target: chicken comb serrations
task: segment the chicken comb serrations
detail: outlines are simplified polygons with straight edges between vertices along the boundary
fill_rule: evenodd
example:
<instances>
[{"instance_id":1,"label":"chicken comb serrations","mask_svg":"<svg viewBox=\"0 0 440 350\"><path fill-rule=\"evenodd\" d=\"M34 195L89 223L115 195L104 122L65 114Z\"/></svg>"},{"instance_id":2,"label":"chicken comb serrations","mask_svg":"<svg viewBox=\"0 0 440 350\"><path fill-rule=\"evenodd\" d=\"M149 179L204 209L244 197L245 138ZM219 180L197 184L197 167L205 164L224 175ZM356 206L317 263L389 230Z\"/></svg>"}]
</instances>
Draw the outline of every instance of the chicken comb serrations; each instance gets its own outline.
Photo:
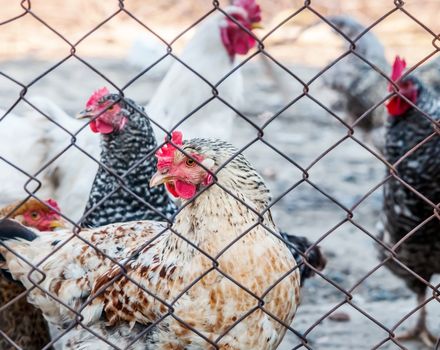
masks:
<instances>
[{"instance_id":1,"label":"chicken comb serrations","mask_svg":"<svg viewBox=\"0 0 440 350\"><path fill-rule=\"evenodd\" d=\"M233 5L244 8L248 14L248 18L251 23L255 23L260 22L262 18L261 15L261 11L260 7L256 2L255 0L234 0Z\"/></svg>"},{"instance_id":2,"label":"chicken comb serrations","mask_svg":"<svg viewBox=\"0 0 440 350\"><path fill-rule=\"evenodd\" d=\"M391 80L393 81L397 81L402 75L406 67L406 63L405 59L401 58L397 55L395 58L392 68L391 76ZM387 90L392 91L393 89L393 85L390 83Z\"/></svg>"},{"instance_id":3,"label":"chicken comb serrations","mask_svg":"<svg viewBox=\"0 0 440 350\"><path fill-rule=\"evenodd\" d=\"M102 88L97 90L96 90L91 96L87 102L86 107L89 107L93 105L100 99L104 96L108 94L109 94L109 90L105 87Z\"/></svg>"},{"instance_id":4,"label":"chicken comb serrations","mask_svg":"<svg viewBox=\"0 0 440 350\"><path fill-rule=\"evenodd\" d=\"M175 150L178 149L174 146L183 146L183 136L182 132L178 131L173 131L171 135L171 140L172 144L168 142L160 148L160 149L156 151L156 156L158 161L157 164L157 169L162 169L170 166L173 160ZM165 136L165 142L167 139Z\"/></svg>"},{"instance_id":5,"label":"chicken comb serrations","mask_svg":"<svg viewBox=\"0 0 440 350\"><path fill-rule=\"evenodd\" d=\"M51 207L51 208L46 208L51 211L53 211L50 209L52 208L59 212L61 212L61 210L57 201L51 198L48 199L43 202Z\"/></svg>"}]
</instances>

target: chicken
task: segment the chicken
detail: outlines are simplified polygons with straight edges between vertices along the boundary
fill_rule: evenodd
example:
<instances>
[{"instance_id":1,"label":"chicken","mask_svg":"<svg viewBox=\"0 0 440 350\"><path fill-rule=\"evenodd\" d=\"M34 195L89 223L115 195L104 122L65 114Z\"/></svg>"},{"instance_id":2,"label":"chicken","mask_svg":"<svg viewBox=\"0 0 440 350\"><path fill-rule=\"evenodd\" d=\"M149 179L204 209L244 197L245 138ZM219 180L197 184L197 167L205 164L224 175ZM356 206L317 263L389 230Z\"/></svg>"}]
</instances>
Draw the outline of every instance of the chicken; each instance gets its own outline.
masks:
<instances>
[{"instance_id":1,"label":"chicken","mask_svg":"<svg viewBox=\"0 0 440 350\"><path fill-rule=\"evenodd\" d=\"M23 349L30 350L40 350L50 342L50 336L47 324L40 311L26 302L24 294L26 290L19 282L12 281L4 276L0 276L0 307L2 307L0 313L0 330L10 338L15 344L13 345L2 336L0 339L0 349L5 350L14 349L18 346ZM12 218L26 226L34 228L41 231L51 231L57 228L66 227L66 223L57 212L49 208L46 204L59 211L59 207L55 201L50 199L42 203L36 199L30 198L24 204L16 203L0 209L0 218L8 217ZM12 305L4 306L11 301Z\"/></svg>"},{"instance_id":2,"label":"chicken","mask_svg":"<svg viewBox=\"0 0 440 350\"><path fill-rule=\"evenodd\" d=\"M223 100L234 108L238 108L243 98L243 84L240 69L236 71L221 82L224 77L232 71L236 64L235 55L244 55L256 44L255 39L247 33L234 22L220 11L216 11L208 16L200 25L194 36L185 48L180 58L184 64L178 61L174 62L146 107L147 114L155 123L153 127L158 140L162 140L165 135L163 129L169 131L174 128L179 127L189 138L201 136L214 137L230 141L233 121L236 112L221 101ZM256 27L261 20L260 8L253 0L235 0L231 6L226 7L224 11L249 31ZM218 99L210 84L215 85L222 82L216 88L218 92ZM186 65L196 71L194 74Z\"/></svg>"},{"instance_id":3,"label":"chicken","mask_svg":"<svg viewBox=\"0 0 440 350\"><path fill-rule=\"evenodd\" d=\"M122 98L117 94L110 94L106 87L94 92L87 103L87 108L80 114L80 118L91 118L90 126L93 132L101 134L101 154L100 161L106 168L101 166L96 175L85 211L85 217L81 223L86 227L96 227L117 222L124 222L136 220L164 220L175 213L176 207L163 187L150 188L148 184L151 177L155 171L156 163L154 155L157 145L149 120L144 113L144 109L128 98ZM124 183L121 189L121 182L113 173L123 179Z\"/></svg>"},{"instance_id":4,"label":"chicken","mask_svg":"<svg viewBox=\"0 0 440 350\"><path fill-rule=\"evenodd\" d=\"M345 100L348 113L349 122L353 123L367 111L385 98L387 81L382 74L387 74L390 72L390 66L385 56L385 51L382 44L372 31L369 31L355 42L356 47L354 52L378 68L382 73L376 72L374 68L352 53L342 59L324 75L324 83L331 88L341 93ZM353 40L366 29L366 28L351 17L347 16L334 16L327 18L339 31L343 33L349 38ZM368 132L383 125L384 107L381 103L378 107L368 113L359 123L359 127ZM347 41L348 50L351 44Z\"/></svg>"},{"instance_id":5,"label":"chicken","mask_svg":"<svg viewBox=\"0 0 440 350\"><path fill-rule=\"evenodd\" d=\"M395 252L398 261L408 267L411 271L401 267L393 258L387 260L386 265L389 269L404 280L409 288L416 294L419 305L424 303L427 286L433 274L440 273L440 222L438 214L438 206L440 202L440 162L438 156L440 152L440 99L414 75L402 76L406 63L398 57L394 62L391 79L396 82L400 93L392 97L386 106L389 115L386 130L385 157L392 167L388 169L389 180L384 184L383 225L381 239L392 251L382 248L380 257L383 261ZM415 328L401 336L401 340L416 336L432 347L436 338L430 334L426 326L426 311L423 305ZM430 117L431 121L410 104L415 105ZM412 271L421 277L426 283L415 276ZM388 90L394 91L391 85Z\"/></svg>"},{"instance_id":6,"label":"chicken","mask_svg":"<svg viewBox=\"0 0 440 350\"><path fill-rule=\"evenodd\" d=\"M348 115L348 120L350 124L354 123L359 117L363 116L357 125L366 135L366 139L372 143L382 153L384 149L385 132L384 125L387 113L382 103L363 117L364 113L384 99L387 95L387 81L382 75L391 73L391 64L386 60L384 47L371 29L355 42L356 47L354 51L381 71L381 73L354 54L349 54L326 72L324 76L324 84L340 93L344 98ZM437 93L440 93L440 77L438 73L440 66L440 56L421 66L413 73ZM327 18L337 29L353 40L367 28L349 16L333 16ZM347 40L347 46L351 45Z\"/></svg>"},{"instance_id":7,"label":"chicken","mask_svg":"<svg viewBox=\"0 0 440 350\"><path fill-rule=\"evenodd\" d=\"M18 201L26 196L25 185L29 179L28 174L36 173L48 158L46 144L41 136L46 134L47 126L45 122L45 118L37 114L32 118L9 113L1 120L0 127L0 206L5 206L11 203ZM53 188L47 186L41 188L38 193L43 198L48 198L53 191ZM35 190L37 186L37 182L30 182L26 187L31 190ZM16 145L17 136L23 141L18 148ZM4 115L6 111L0 111L0 115ZM13 167L18 165L20 169Z\"/></svg>"},{"instance_id":8,"label":"chicken","mask_svg":"<svg viewBox=\"0 0 440 350\"><path fill-rule=\"evenodd\" d=\"M72 220L76 221L80 218L90 190L97 167L96 163L90 160L86 152L92 157L99 158L99 138L85 130L81 130L76 136L75 142L72 147L72 137L68 132L75 134L84 127L84 123L69 116L51 100L43 97L28 98L31 103L65 129L64 130L35 110L24 114L20 116L8 114L0 124L0 156L32 175L38 173L37 178L41 181L42 185L35 194L40 198L55 198L63 209L63 214ZM28 194L23 189L29 177L6 163L0 161L0 180L2 184L0 192L0 206L20 200ZM37 187L35 182L31 182L26 187L33 191ZM16 147L18 137L20 141L20 147ZM58 159L51 163L54 158ZM79 150L79 146L84 152Z\"/></svg>"},{"instance_id":9,"label":"chicken","mask_svg":"<svg viewBox=\"0 0 440 350\"><path fill-rule=\"evenodd\" d=\"M78 116L84 118L95 118L113 103L116 104L91 122L90 126L94 132L102 133L101 145L102 151L100 162L122 176L131 168L130 174L124 180L125 187L145 201L148 205L142 203L127 191L121 190L117 191L90 213L81 224L86 227L95 227L117 222L124 222L136 220L164 220L163 213L169 216L174 214L177 208L167 195L163 187L150 188L148 184L156 166L155 160L145 161L145 157L158 147L148 119L139 112L144 110L130 99L125 98L120 102L120 96L116 94L110 94L106 88L102 88L93 94L87 104L87 109ZM115 177L102 168L100 168L94 182L85 212L93 208L117 188L119 184ZM302 256L312 245L305 237L299 237L281 232L282 236L300 266L301 276L301 281L314 275L314 271L304 263L301 264ZM325 259L319 247L312 247L307 261L315 268L321 271L325 266Z\"/></svg>"},{"instance_id":10,"label":"chicken","mask_svg":"<svg viewBox=\"0 0 440 350\"><path fill-rule=\"evenodd\" d=\"M72 235L71 231L37 234L22 227L12 227L7 220L0 223L0 238L4 244L34 262L52 253L40 266L47 278L40 285L85 317L81 322L103 337L103 341L93 336L81 326L75 328L67 345L72 349L109 349L111 343L121 348L128 348L134 341L133 349L208 349L213 342L221 349L276 349L285 334L285 326L291 323L299 302L300 274L294 258L278 235L269 210L270 194L262 178L239 151L227 142L210 139L193 139L182 143L182 133L173 132L171 140L156 153L158 170L149 183L155 187L163 183L172 194L182 200L182 207L173 224L166 225L152 221L138 221L83 230L78 238L69 239ZM76 316L42 291L34 289L29 292L31 301L41 308L48 320L56 324L67 326ZM0 252L5 258L5 265L14 277L30 287L25 280L30 268L1 247ZM135 332L145 325L150 325L140 335ZM120 263L115 265L106 255Z\"/></svg>"}]
</instances>

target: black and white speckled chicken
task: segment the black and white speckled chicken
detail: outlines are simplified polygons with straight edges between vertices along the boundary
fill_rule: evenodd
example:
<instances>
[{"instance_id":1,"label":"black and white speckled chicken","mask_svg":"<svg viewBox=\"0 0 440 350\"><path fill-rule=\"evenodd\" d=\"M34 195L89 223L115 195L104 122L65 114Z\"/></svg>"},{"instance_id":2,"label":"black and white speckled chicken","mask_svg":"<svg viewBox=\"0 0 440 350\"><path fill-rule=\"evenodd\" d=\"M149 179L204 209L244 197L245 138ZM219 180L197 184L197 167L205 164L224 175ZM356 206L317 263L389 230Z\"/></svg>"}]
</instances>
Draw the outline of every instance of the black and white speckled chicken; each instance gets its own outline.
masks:
<instances>
[{"instance_id":1,"label":"black and white speckled chicken","mask_svg":"<svg viewBox=\"0 0 440 350\"><path fill-rule=\"evenodd\" d=\"M110 94L106 88L102 88L94 93L90 98L84 111L80 113L79 118L91 118L90 126L93 132L101 133L101 151L100 162L106 167L100 166L96 175L85 211L85 217L81 225L88 227L96 227L117 222L124 222L136 220L154 220L163 221L175 213L176 207L163 187L149 188L149 182L156 170L156 160L153 154L157 147L156 139L148 118L142 113L144 109L133 101L117 94ZM124 179L123 186L121 189L120 180L113 173Z\"/></svg>"},{"instance_id":2,"label":"black and white speckled chicken","mask_svg":"<svg viewBox=\"0 0 440 350\"><path fill-rule=\"evenodd\" d=\"M41 286L73 308L82 308L83 322L109 342L121 348L140 349L209 349L214 343L218 349L276 349L287 330L278 320L290 325L299 302L300 276L295 260L283 242L269 231L278 232L268 208L270 193L262 178L238 150L226 142L209 139L194 139L183 142L181 133L173 132L172 144L164 145L156 154L158 158L157 171L151 180L151 186L165 184L168 190L184 202L170 229L158 222L144 221L114 224L94 229L85 229L80 233L81 239L71 237L71 230L41 235L19 226L10 226L8 221L0 222L0 235L2 242L34 263L51 253L50 257L38 266L47 275ZM29 290L31 301L41 308L48 320L64 326L77 317L66 308L60 307L56 300L39 289ZM77 326L67 346L72 349L108 349L113 348L82 327ZM17 261L16 256L0 246L0 251L11 274L30 288L27 278L30 268L28 264ZM125 277L120 267L84 241L90 241L96 248L125 265ZM264 313L260 308L256 295L264 300ZM231 280L233 280L246 287L246 291ZM57 246L67 239L63 247ZM215 267L210 256L217 261Z\"/></svg>"},{"instance_id":3,"label":"black and white speckled chicken","mask_svg":"<svg viewBox=\"0 0 440 350\"><path fill-rule=\"evenodd\" d=\"M385 264L389 269L404 280L409 288L417 294L417 300L420 305L424 303L427 286L433 274L440 273L440 221L438 213L440 201L440 99L419 79L411 75L401 77L406 65L398 56L394 62L391 79L399 86L399 93L431 117L433 122L417 110L407 101L398 95L394 95L387 103L388 119L386 129L385 158L395 168L387 170L390 177L384 185L383 226L382 241L395 251L398 260L426 281L425 283L391 259ZM436 338L429 333L426 326L426 311L423 305L416 327L400 337L402 339L417 337L431 346ZM382 247L380 259L384 260L390 253ZM389 90L393 91L390 85Z\"/></svg>"}]
</instances>

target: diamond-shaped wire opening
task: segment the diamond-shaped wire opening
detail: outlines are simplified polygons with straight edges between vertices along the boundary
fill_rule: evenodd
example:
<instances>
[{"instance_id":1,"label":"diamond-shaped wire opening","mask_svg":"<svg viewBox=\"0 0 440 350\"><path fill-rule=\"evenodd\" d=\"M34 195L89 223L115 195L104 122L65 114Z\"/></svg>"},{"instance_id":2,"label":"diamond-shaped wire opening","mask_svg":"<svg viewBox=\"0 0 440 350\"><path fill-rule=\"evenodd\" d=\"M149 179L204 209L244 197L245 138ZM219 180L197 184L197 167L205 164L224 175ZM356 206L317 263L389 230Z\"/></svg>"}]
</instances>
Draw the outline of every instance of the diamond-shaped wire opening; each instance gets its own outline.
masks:
<instances>
[{"instance_id":1,"label":"diamond-shaped wire opening","mask_svg":"<svg viewBox=\"0 0 440 350\"><path fill-rule=\"evenodd\" d=\"M356 221L356 212L355 207L364 204L365 200L368 196L357 198L349 203L344 203L344 201L337 198L337 193L332 193L328 186L324 186L313 178L319 169L319 165L324 164L326 159L337 153L346 143L352 144L352 140L360 146L366 151L371 152L378 160L385 163L383 158L372 150L356 137L356 128L354 134L349 125L345 125L347 131L347 135L338 140L325 149L321 150L318 157L314 159L311 163L307 162L308 167L304 169L301 168L302 164L298 167L290 157L295 158L295 154L291 155L286 150L280 150L276 142L266 138L263 134L262 130L249 118L240 112L235 105L226 99L222 98L221 94L217 95L221 90L223 82L227 82L237 72L241 69L246 67L247 63L252 61L254 56L251 55L246 61L234 70L227 73L225 77L218 82L215 82L216 86L211 86L207 84L208 91L212 88L212 96L208 95L208 99L199 105L201 113L203 111L204 103L214 103L209 100L217 100L214 102L222 103L228 108L237 113L240 120L245 120L248 126L255 128L256 138L250 137L244 145L240 145L242 151L247 150L256 142L260 141L264 142L267 148L275 151L286 161L297 168L304 177L301 183L306 182L304 185L308 186L313 189L312 193L318 192L339 208L346 218L341 218L341 221L322 236L319 241L325 242L335 237L337 229L344 223L355 225L368 236L372 237L369 231L360 226ZM27 12L31 7L30 1L22 1L23 15L30 17L40 22L42 26L53 31L60 39L65 40L68 48L71 45L71 54L51 67L51 68L38 77L31 81L29 85L24 86L20 95L26 99L29 92L38 87L38 85L45 77L70 60L71 55L77 55L76 48L77 43L79 48L82 44L87 42L89 37L99 32L98 27L103 28L107 22L107 20L111 22L115 18L122 12L136 20L132 14L124 7L125 3L121 0L115 10L114 16L107 17L101 25L93 29L75 44L69 43L60 33L59 35L50 22L45 20L43 15L40 18L38 7L32 8L31 12ZM289 103L278 109L278 113L275 113L272 117L265 121L262 126L266 134L271 132L271 127L275 125L280 119L279 113L291 106L297 106L302 101L308 100L321 108L331 114L333 120L340 122L343 129L345 124L340 117L330 111L326 104L321 102L313 90L314 82L327 70L325 69L319 72L308 81L304 82L299 80L300 84L304 87L303 95L299 98L291 97ZM432 35L435 49L431 54L422 59L422 63L437 52L437 48L435 43L437 39L436 35L413 16L412 11L401 1L394 1L395 8L382 16L375 22L367 28L363 35L366 33L378 23L388 18L391 13L407 16L412 21ZM264 42L266 38L270 38L272 32L275 32L283 23L277 25L269 32L269 36L263 37L258 49L255 55L266 57L269 61L278 65L279 69L283 69L284 73L297 80L296 74L291 72L289 68L285 67L282 63L276 62L275 58L265 51ZM321 9L310 4L310 1L305 1L303 7L300 7L298 11L288 16L285 21L292 19L294 21L297 14L306 13L312 14L322 21L329 23L325 20L321 13ZM380 322L375 321L371 315L357 305L355 300L351 300L351 296L347 296L347 300L341 304L348 304L362 315L367 318L378 326L380 326ZM107 80L106 76L108 75L106 71L102 72L100 68L96 69L94 63L79 56L75 56L75 58L93 70ZM396 174L393 167L387 164L391 170L391 177L388 181L395 179L400 182L401 186L405 186L410 192L415 190L399 177L398 173ZM245 315L240 319L236 321L236 326L247 318L251 316L253 312L264 312L268 314L263 305L258 305L255 309L249 311L249 314ZM391 335L374 348L380 348L387 343L391 342L399 348L405 348L394 339L394 335ZM367 65L370 65L374 62L370 62L364 57L355 51L347 53L351 56L353 56ZM159 323L167 317L172 317L185 324L184 319L178 320L178 316L174 315L171 309L160 318L157 323ZM287 193L282 193L276 197L270 207L283 200L285 196L289 195L290 191L285 192ZM24 186L32 195L33 193L30 188L30 182L35 181L33 174L28 174L28 183ZM213 12L222 12L222 8L219 8L218 2L213 1ZM310 348L307 344L307 340L303 339L299 345L294 348ZM367 110L364 116L355 116L358 124L369 113ZM371 277L375 270L373 269L367 273L365 282ZM78 321L84 329L88 329L87 325L82 324L81 317L78 313ZM72 239L80 239L81 234L76 230ZM136 81L136 77L130 80L122 90L129 86ZM343 59L347 56L343 54L339 59L333 61L327 68L329 68L340 59ZM191 112L186 116L186 120L190 120L196 116ZM434 209L438 211L438 203L430 203ZM359 38L352 38L353 49ZM307 333L314 329L317 324L321 324L319 319L316 324L311 327ZM376 105L371 108L372 109L379 107L382 101L377 101ZM20 171L19 164L9 164L10 166L17 167L17 171ZM438 134L434 132L431 136L431 139L438 137ZM300 186L295 186L290 189L293 193ZM197 72L192 71L192 67L188 67L189 71L197 76ZM93 249L93 242L84 242ZM109 83L119 90L117 86L119 82L115 84L109 81ZM62 157L64 152L55 155L55 158ZM113 263L120 267L120 262L113 260ZM155 63L159 64L162 61L160 57ZM415 151L411 151L404 158L412 156L410 154ZM217 340L221 340L226 335L221 335ZM432 219L437 220L438 212L436 217L435 213ZM122 268L123 275L126 276L124 269ZM243 238L247 233L243 231ZM420 194L417 196L424 200ZM177 40L183 33L176 37ZM42 193L36 193L39 197ZM109 259L104 253L105 259ZM197 329L192 331L198 333ZM33 87L28 91L29 86ZM203 80L203 76L198 77ZM61 249L61 245L56 249ZM218 266L214 266L215 271ZM325 315L321 321L327 317ZM289 330L294 333L294 329ZM65 136L69 137L68 132ZM399 161L403 163L404 159ZM76 323L70 326L74 327ZM154 62L151 67L155 66ZM148 67L144 72L149 70ZM176 55L175 59L179 59ZM48 163L52 163L51 159ZM261 216L260 212L257 216ZM435 291L435 287L431 286ZM72 145L71 148L77 145ZM106 339L101 339L106 342ZM202 338L204 336L199 334Z\"/></svg>"}]
</instances>

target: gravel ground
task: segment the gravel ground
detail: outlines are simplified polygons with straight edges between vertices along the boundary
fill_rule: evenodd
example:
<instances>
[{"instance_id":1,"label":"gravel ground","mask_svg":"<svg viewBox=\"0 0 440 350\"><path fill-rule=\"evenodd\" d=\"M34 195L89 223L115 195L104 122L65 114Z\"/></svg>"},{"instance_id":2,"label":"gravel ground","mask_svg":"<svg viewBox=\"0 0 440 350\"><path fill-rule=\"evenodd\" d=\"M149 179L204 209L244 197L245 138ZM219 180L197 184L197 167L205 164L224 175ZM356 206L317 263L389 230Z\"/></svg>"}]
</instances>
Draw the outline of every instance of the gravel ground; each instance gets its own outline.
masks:
<instances>
[{"instance_id":1,"label":"gravel ground","mask_svg":"<svg viewBox=\"0 0 440 350\"><path fill-rule=\"evenodd\" d=\"M274 205L273 212L278 225L290 233L305 235L313 241L323 238L321 245L328 258L328 266L322 274L342 289L352 289L352 304L387 327L391 327L415 307L415 298L403 284L383 267L359 284L365 275L378 264L373 240L349 221L337 226L348 217L343 207L350 208L383 178L383 164L355 141L348 139L338 144L331 152L324 154L327 149L340 141L347 133L343 125L309 98L304 97L280 115L264 129L264 139L303 168L309 167L309 183L302 182ZM318 275L303 287L303 300L293 324L294 328L300 332L308 331L307 338L312 349L371 349L387 336L384 330L347 303L338 309L334 321L327 318L311 329L316 322L345 299L345 294ZM260 60L253 60L244 66L247 96L241 110L260 126L286 103L301 93L303 87L276 71L277 81L268 79L266 69ZM80 110L91 91L106 83L97 75L92 73L76 60L71 59L34 84L29 90L28 94L43 95L53 99L71 115ZM303 179L303 172L263 143L259 141L244 152L266 178L276 199L288 188ZM377 189L354 210L352 221L374 234L381 206L381 189ZM53 62L28 60L0 62L0 70L25 83L51 66ZM123 85L140 70L115 59L87 59L118 85ZM141 103L146 103L154 91L163 70L159 69L154 73L135 82L127 91L127 95ZM311 86L310 94L326 106L335 108L342 117L344 112L338 102L337 95L323 88L319 79ZM256 136L256 130L242 119L237 118L234 133L237 146L243 145ZM0 107L9 106L17 98L20 88L0 77ZM440 305L432 301L428 306L429 322L433 332L440 335ZM299 338L289 332L279 349L288 350L300 344ZM291 69L306 80L318 72L315 68L295 66ZM415 350L424 349L419 343L405 343L406 348ZM399 331L414 323L414 316L405 321ZM379 349L400 349L395 345L388 342ZM355 137L362 141L362 135L355 131ZM335 200L334 201L318 191L315 186ZM337 225L335 230L325 235ZM320 160L310 167L321 156Z\"/></svg>"}]
</instances>

